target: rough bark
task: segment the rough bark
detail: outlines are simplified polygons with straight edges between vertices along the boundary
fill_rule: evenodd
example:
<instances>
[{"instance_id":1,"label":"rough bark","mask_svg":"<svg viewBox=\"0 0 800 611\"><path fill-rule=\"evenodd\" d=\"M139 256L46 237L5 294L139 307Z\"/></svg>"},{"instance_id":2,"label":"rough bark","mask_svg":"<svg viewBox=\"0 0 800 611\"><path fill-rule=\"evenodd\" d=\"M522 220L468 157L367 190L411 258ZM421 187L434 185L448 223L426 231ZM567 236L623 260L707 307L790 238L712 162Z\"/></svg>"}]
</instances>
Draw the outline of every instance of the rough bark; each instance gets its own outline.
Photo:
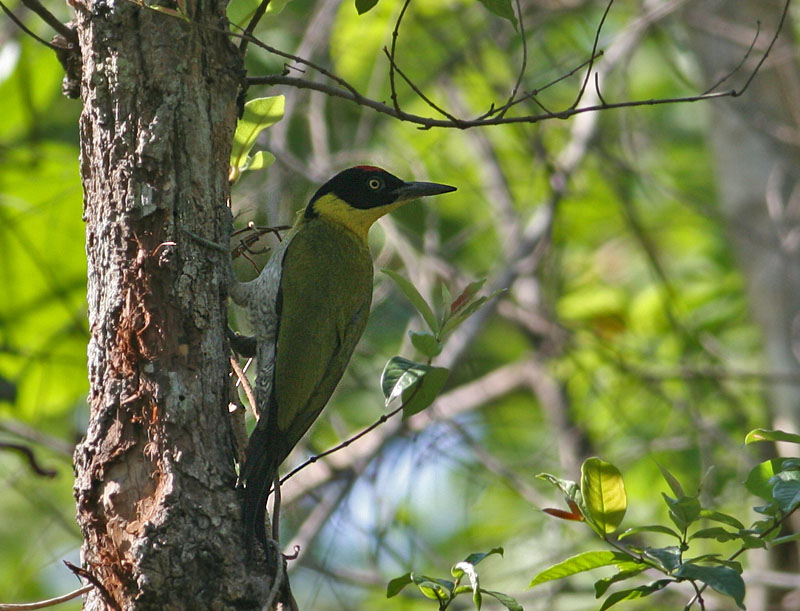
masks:
<instances>
[{"instance_id":1,"label":"rough bark","mask_svg":"<svg viewBox=\"0 0 800 611\"><path fill-rule=\"evenodd\" d=\"M225 34L224 1L206 0L186 3L187 21L125 0L80 0L75 5L81 57L81 158L88 265L90 418L87 435L75 452L77 517L83 534L82 564L103 587L91 591L84 604L86 609L249 609L265 598L269 585L261 567L250 565L243 552L239 493L235 490L234 445L228 406L224 256L190 239L184 228L220 243L226 242L230 227L226 173L232 132L236 121L241 68L236 50Z\"/></svg>"}]
</instances>

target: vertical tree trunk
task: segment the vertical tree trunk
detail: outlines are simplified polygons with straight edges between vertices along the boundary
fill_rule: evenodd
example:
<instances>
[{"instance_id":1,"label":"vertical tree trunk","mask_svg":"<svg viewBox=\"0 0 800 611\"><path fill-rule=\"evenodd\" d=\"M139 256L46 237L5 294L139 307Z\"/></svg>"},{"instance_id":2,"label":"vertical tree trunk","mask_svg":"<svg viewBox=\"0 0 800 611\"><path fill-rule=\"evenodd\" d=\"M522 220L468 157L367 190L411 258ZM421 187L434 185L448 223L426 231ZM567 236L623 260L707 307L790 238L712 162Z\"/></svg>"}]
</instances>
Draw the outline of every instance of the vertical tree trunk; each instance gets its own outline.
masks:
<instances>
[{"instance_id":1,"label":"vertical tree trunk","mask_svg":"<svg viewBox=\"0 0 800 611\"><path fill-rule=\"evenodd\" d=\"M226 321L224 256L189 239L184 229L225 244L229 231L227 168L231 137L236 122L241 69L238 53L226 35L225 2L210 0L185 3L186 20L121 0L78 0L75 4L82 63L81 170L85 193L84 217L87 224L88 296L91 337L88 352L91 415L87 435L75 452L77 517L84 537L82 564L104 586L88 595L85 608L164 609L253 609L270 584L249 565L242 548L239 496L235 490L234 447L227 406L227 364L224 335Z\"/></svg>"}]
</instances>

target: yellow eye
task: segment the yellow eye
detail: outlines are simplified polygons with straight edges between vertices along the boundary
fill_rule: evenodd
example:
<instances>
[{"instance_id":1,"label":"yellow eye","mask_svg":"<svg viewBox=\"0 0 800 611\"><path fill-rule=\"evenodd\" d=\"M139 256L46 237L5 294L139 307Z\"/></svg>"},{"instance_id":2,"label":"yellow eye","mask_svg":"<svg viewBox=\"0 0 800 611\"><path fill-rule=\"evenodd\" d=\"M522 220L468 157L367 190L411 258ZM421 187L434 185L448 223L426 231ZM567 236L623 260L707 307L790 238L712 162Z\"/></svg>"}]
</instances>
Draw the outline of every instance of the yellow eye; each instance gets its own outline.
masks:
<instances>
[{"instance_id":1,"label":"yellow eye","mask_svg":"<svg viewBox=\"0 0 800 611\"><path fill-rule=\"evenodd\" d=\"M380 189L383 185L382 181L380 179L376 178L371 178L368 182L368 187L372 190L376 190Z\"/></svg>"}]
</instances>

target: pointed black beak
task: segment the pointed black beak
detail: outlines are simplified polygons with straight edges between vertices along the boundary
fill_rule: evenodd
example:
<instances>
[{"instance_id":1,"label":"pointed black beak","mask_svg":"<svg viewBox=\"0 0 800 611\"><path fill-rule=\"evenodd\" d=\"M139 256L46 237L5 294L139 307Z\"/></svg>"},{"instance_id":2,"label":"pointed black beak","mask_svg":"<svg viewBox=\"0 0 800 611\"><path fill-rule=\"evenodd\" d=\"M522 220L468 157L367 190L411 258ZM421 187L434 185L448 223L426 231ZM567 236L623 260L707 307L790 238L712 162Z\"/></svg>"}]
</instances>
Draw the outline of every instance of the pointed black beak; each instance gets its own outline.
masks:
<instances>
[{"instance_id":1,"label":"pointed black beak","mask_svg":"<svg viewBox=\"0 0 800 611\"><path fill-rule=\"evenodd\" d=\"M456 187L437 183L427 182L406 182L402 185L393 191L396 196L395 202L405 201L421 197L441 194L455 191Z\"/></svg>"}]
</instances>

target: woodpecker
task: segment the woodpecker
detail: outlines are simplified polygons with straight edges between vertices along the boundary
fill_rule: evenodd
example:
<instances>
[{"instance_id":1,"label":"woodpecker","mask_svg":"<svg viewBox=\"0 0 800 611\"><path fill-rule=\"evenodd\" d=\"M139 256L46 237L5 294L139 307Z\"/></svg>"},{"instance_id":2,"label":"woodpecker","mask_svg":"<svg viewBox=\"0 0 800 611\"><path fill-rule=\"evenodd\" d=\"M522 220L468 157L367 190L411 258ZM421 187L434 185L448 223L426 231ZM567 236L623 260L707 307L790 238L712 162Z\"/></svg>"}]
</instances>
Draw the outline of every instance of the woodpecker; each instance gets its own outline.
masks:
<instances>
[{"instance_id":1,"label":"woodpecker","mask_svg":"<svg viewBox=\"0 0 800 611\"><path fill-rule=\"evenodd\" d=\"M255 393L260 418L248 441L241 476L245 488L244 517L245 536L249 542L258 541L268 550L265 524L266 502L279 467L322 411L338 383L365 328L372 300L373 266L368 246L368 230L378 219L412 199L455 191L455 187L430 182L405 182L377 166L356 166L339 173L318 189L256 279L246 283L233 282L229 292L233 300L248 311L255 336L255 353L258 363Z\"/></svg>"}]
</instances>

